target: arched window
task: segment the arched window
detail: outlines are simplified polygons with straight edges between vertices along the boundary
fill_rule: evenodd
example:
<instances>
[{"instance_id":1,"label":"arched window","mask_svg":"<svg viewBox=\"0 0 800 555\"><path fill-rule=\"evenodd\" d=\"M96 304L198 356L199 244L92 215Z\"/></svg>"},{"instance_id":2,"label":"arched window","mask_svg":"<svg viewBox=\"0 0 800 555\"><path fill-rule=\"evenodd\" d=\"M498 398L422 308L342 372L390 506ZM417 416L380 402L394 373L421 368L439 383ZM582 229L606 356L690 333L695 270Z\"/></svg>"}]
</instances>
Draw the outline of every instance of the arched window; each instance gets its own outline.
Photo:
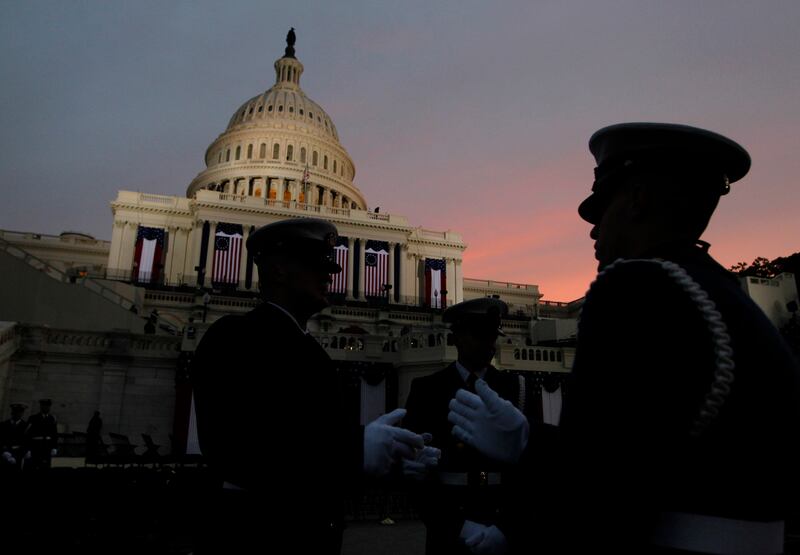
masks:
<instances>
[{"instance_id":1,"label":"arched window","mask_svg":"<svg viewBox=\"0 0 800 555\"><path fill-rule=\"evenodd\" d=\"M220 151L219 154L218 159L218 163L221 163L222 159L222 151Z\"/></svg>"},{"instance_id":2,"label":"arched window","mask_svg":"<svg viewBox=\"0 0 800 555\"><path fill-rule=\"evenodd\" d=\"M241 146L237 146L235 153L235 160L239 160L240 159L241 151Z\"/></svg>"},{"instance_id":3,"label":"arched window","mask_svg":"<svg viewBox=\"0 0 800 555\"><path fill-rule=\"evenodd\" d=\"M253 149L253 145L249 143L247 153L247 158L250 159L252 158Z\"/></svg>"},{"instance_id":4,"label":"arched window","mask_svg":"<svg viewBox=\"0 0 800 555\"><path fill-rule=\"evenodd\" d=\"M312 158L312 164L313 166L317 166L318 164L318 153L317 151L313 151Z\"/></svg>"},{"instance_id":5,"label":"arched window","mask_svg":"<svg viewBox=\"0 0 800 555\"><path fill-rule=\"evenodd\" d=\"M311 119L313 120L313 114L314 113L310 112L308 114Z\"/></svg>"},{"instance_id":6,"label":"arched window","mask_svg":"<svg viewBox=\"0 0 800 555\"><path fill-rule=\"evenodd\" d=\"M287 148L287 161L292 161L293 159L293 145L288 145Z\"/></svg>"},{"instance_id":7,"label":"arched window","mask_svg":"<svg viewBox=\"0 0 800 555\"><path fill-rule=\"evenodd\" d=\"M294 107L292 106L289 107L289 112L292 113L294 112Z\"/></svg>"},{"instance_id":8,"label":"arched window","mask_svg":"<svg viewBox=\"0 0 800 555\"><path fill-rule=\"evenodd\" d=\"M226 162L229 162L230 160L230 149L227 149L226 154Z\"/></svg>"},{"instance_id":9,"label":"arched window","mask_svg":"<svg viewBox=\"0 0 800 555\"><path fill-rule=\"evenodd\" d=\"M527 351L528 350L523 349L521 353L522 357L522 360L528 360Z\"/></svg>"},{"instance_id":10,"label":"arched window","mask_svg":"<svg viewBox=\"0 0 800 555\"><path fill-rule=\"evenodd\" d=\"M534 360L534 351L531 349L529 349L529 358L530 360Z\"/></svg>"},{"instance_id":11,"label":"arched window","mask_svg":"<svg viewBox=\"0 0 800 555\"><path fill-rule=\"evenodd\" d=\"M550 351L549 353L549 357L551 362L555 362L556 360L555 353L554 351Z\"/></svg>"},{"instance_id":12,"label":"arched window","mask_svg":"<svg viewBox=\"0 0 800 555\"><path fill-rule=\"evenodd\" d=\"M283 105L279 105L278 108L278 112L283 112Z\"/></svg>"},{"instance_id":13,"label":"arched window","mask_svg":"<svg viewBox=\"0 0 800 555\"><path fill-rule=\"evenodd\" d=\"M260 147L260 152L259 157L263 159L266 155L266 144L264 143L262 143Z\"/></svg>"},{"instance_id":14,"label":"arched window","mask_svg":"<svg viewBox=\"0 0 800 555\"><path fill-rule=\"evenodd\" d=\"M273 153L272 158L277 160L278 158L279 160L279 144L277 143L275 143L273 147Z\"/></svg>"},{"instance_id":15,"label":"arched window","mask_svg":"<svg viewBox=\"0 0 800 555\"><path fill-rule=\"evenodd\" d=\"M328 168L328 157L326 154L323 159L323 168L327 170Z\"/></svg>"},{"instance_id":16,"label":"arched window","mask_svg":"<svg viewBox=\"0 0 800 555\"><path fill-rule=\"evenodd\" d=\"M258 107L258 112L263 112L263 105L262 105Z\"/></svg>"},{"instance_id":17,"label":"arched window","mask_svg":"<svg viewBox=\"0 0 800 555\"><path fill-rule=\"evenodd\" d=\"M306 163L306 149L305 147L301 147L300 152L300 162L302 163Z\"/></svg>"},{"instance_id":18,"label":"arched window","mask_svg":"<svg viewBox=\"0 0 800 555\"><path fill-rule=\"evenodd\" d=\"M520 351L520 349L514 349L514 359L516 360L520 360L521 356Z\"/></svg>"},{"instance_id":19,"label":"arched window","mask_svg":"<svg viewBox=\"0 0 800 555\"><path fill-rule=\"evenodd\" d=\"M536 359L537 361L541 361L542 359L541 355L541 351L537 349L536 352Z\"/></svg>"},{"instance_id":20,"label":"arched window","mask_svg":"<svg viewBox=\"0 0 800 555\"><path fill-rule=\"evenodd\" d=\"M428 339L428 347L434 347L436 343L435 337L434 334L429 334Z\"/></svg>"},{"instance_id":21,"label":"arched window","mask_svg":"<svg viewBox=\"0 0 800 555\"><path fill-rule=\"evenodd\" d=\"M561 351L558 351L556 354L556 358L557 362L562 362L562 355Z\"/></svg>"},{"instance_id":22,"label":"arched window","mask_svg":"<svg viewBox=\"0 0 800 555\"><path fill-rule=\"evenodd\" d=\"M337 171L337 160L334 159L333 164L333 172L336 173Z\"/></svg>"},{"instance_id":23,"label":"arched window","mask_svg":"<svg viewBox=\"0 0 800 555\"><path fill-rule=\"evenodd\" d=\"M270 105L268 107L268 112L272 112L273 111L273 107L274 106Z\"/></svg>"},{"instance_id":24,"label":"arched window","mask_svg":"<svg viewBox=\"0 0 800 555\"><path fill-rule=\"evenodd\" d=\"M304 110L301 108L299 111L299 113L301 116L304 115Z\"/></svg>"}]
</instances>

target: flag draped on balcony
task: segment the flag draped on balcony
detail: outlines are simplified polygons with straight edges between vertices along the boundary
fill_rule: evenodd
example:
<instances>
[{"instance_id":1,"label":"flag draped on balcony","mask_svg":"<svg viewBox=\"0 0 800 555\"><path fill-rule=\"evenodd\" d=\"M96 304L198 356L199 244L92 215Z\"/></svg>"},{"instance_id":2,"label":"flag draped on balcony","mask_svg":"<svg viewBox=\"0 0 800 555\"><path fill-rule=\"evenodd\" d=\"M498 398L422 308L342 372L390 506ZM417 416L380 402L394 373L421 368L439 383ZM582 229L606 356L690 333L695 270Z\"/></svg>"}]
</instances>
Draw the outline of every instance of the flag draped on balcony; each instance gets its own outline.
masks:
<instances>
[{"instance_id":1,"label":"flag draped on balcony","mask_svg":"<svg viewBox=\"0 0 800 555\"><path fill-rule=\"evenodd\" d=\"M428 307L441 309L446 307L446 291L445 287L446 281L446 264L444 259L436 259L426 258L425 263L425 294L426 304Z\"/></svg>"},{"instance_id":2,"label":"flag draped on balcony","mask_svg":"<svg viewBox=\"0 0 800 555\"><path fill-rule=\"evenodd\" d=\"M388 296L383 286L388 283L388 264L389 260L388 243L383 241L373 241L371 240L366 242L364 261L365 269L364 282L365 296L370 297L377 297Z\"/></svg>"},{"instance_id":3,"label":"flag draped on balcony","mask_svg":"<svg viewBox=\"0 0 800 555\"><path fill-rule=\"evenodd\" d=\"M133 281L141 283L151 283L159 280L165 244L165 233L164 229L139 226L136 241L132 276Z\"/></svg>"},{"instance_id":4,"label":"flag draped on balcony","mask_svg":"<svg viewBox=\"0 0 800 555\"><path fill-rule=\"evenodd\" d=\"M237 284L239 280L239 273L243 234L243 228L240 224L218 223L215 236L212 282L216 284Z\"/></svg>"},{"instance_id":5,"label":"flag draped on balcony","mask_svg":"<svg viewBox=\"0 0 800 555\"><path fill-rule=\"evenodd\" d=\"M348 261L349 254L348 243L348 238L340 236L337 240L337 244L334 249L335 262L343 269L337 274L331 274L332 281L329 288L329 293L340 294L346 294Z\"/></svg>"}]
</instances>

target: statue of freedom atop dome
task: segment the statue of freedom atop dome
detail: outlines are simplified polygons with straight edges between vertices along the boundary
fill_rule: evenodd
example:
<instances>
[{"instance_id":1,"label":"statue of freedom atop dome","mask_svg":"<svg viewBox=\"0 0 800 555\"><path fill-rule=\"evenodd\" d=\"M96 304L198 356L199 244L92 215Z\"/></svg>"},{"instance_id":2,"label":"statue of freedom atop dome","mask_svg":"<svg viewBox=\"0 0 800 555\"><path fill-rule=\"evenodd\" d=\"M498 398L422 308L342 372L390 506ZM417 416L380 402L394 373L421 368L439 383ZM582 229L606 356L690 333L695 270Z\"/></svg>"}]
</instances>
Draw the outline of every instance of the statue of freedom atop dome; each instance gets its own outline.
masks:
<instances>
[{"instance_id":1,"label":"statue of freedom atop dome","mask_svg":"<svg viewBox=\"0 0 800 555\"><path fill-rule=\"evenodd\" d=\"M296 37L293 26L288 33L286 38L287 46L285 50L285 57L295 58L295 52L294 45L296 41Z\"/></svg>"}]
</instances>

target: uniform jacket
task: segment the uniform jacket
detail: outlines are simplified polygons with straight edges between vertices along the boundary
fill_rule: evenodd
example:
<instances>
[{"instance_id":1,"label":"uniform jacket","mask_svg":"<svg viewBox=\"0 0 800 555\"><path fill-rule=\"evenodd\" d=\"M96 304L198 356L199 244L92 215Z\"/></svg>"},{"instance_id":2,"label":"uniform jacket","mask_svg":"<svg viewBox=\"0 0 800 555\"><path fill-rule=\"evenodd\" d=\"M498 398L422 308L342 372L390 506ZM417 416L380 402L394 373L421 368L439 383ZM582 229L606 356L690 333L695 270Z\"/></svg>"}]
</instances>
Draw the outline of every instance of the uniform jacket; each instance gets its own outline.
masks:
<instances>
[{"instance_id":1,"label":"uniform jacket","mask_svg":"<svg viewBox=\"0 0 800 555\"><path fill-rule=\"evenodd\" d=\"M505 503L502 487L481 485L457 486L442 485L438 473L434 471L425 482L413 485L417 509L427 528L426 551L427 555L467 553L459 540L459 535L465 519L476 521L485 524L500 524ZM502 464L495 462L455 439L451 432L453 426L448 420L449 404L459 389L467 387L453 362L446 368L431 375L417 378L413 380L406 405L407 413L403 423L405 427L417 433L430 432L433 436L431 445L440 448L442 453L438 468L440 472L469 473L474 476L480 472L499 473L506 470ZM484 377L486 383L503 398L512 401L516 406L519 398L519 380L517 376L499 371L491 366Z\"/></svg>"},{"instance_id":2,"label":"uniform jacket","mask_svg":"<svg viewBox=\"0 0 800 555\"><path fill-rule=\"evenodd\" d=\"M789 497L795 491L790 450L798 429L800 400L797 363L775 328L742 289L737 279L713 260L703 249L693 246L674 246L653 251L651 258L618 263L600 274L586 297L579 324L575 363L570 378L570 395L564 399L560 428L534 428L523 463L528 483L519 492L524 498L547 501L530 503L512 532L540 552L576 552L585 549L646 553L661 514L676 512L764 522L784 518ZM733 361L732 375L720 370L723 358ZM673 262L682 270L667 268L661 261ZM724 394L711 397L712 388ZM704 410L711 418L698 418Z\"/></svg>"},{"instance_id":3,"label":"uniform jacket","mask_svg":"<svg viewBox=\"0 0 800 555\"><path fill-rule=\"evenodd\" d=\"M279 538L292 546L292 552L336 552L341 541L344 489L358 476L363 464L363 430L358 424L345 421L341 403L340 383L330 357L311 335L303 333L286 313L272 305L265 303L245 315L223 317L209 328L197 349L191 374L195 398L199 440L202 452L224 480L245 489L257 503L270 505L264 512L263 527L257 531L260 538Z\"/></svg>"}]
</instances>

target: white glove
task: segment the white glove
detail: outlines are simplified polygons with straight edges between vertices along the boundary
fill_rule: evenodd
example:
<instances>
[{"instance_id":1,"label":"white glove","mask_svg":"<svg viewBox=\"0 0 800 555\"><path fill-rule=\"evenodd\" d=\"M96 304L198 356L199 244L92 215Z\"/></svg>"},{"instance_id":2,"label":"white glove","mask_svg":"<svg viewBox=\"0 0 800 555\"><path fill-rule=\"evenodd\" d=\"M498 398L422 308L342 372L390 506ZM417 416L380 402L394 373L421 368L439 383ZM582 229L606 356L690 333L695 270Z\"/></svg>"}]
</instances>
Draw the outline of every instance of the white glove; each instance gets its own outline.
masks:
<instances>
[{"instance_id":1,"label":"white glove","mask_svg":"<svg viewBox=\"0 0 800 555\"><path fill-rule=\"evenodd\" d=\"M404 458L402 461L403 465L403 474L407 477L416 480L423 480L431 470L437 467L441 454L441 450L437 448L426 445L423 449L416 450L416 456L413 460ZM426 441L430 441L430 434L423 434L423 438L428 437Z\"/></svg>"},{"instance_id":2,"label":"white glove","mask_svg":"<svg viewBox=\"0 0 800 555\"><path fill-rule=\"evenodd\" d=\"M483 380L476 380L477 395L462 389L458 391L455 398L450 401L448 419L454 426L452 433L456 438L473 447L488 457L501 462L516 463L527 445L529 434L529 423L523 414L510 402L501 398Z\"/></svg>"},{"instance_id":3,"label":"white glove","mask_svg":"<svg viewBox=\"0 0 800 555\"><path fill-rule=\"evenodd\" d=\"M2 457L8 464L15 465L16 461L12 454L13 453L7 452L9 451L5 451L2 453Z\"/></svg>"},{"instance_id":4,"label":"white glove","mask_svg":"<svg viewBox=\"0 0 800 555\"><path fill-rule=\"evenodd\" d=\"M26 451L25 456L24 454L24 459L26 459L27 460L32 458L31 452L30 451Z\"/></svg>"},{"instance_id":5,"label":"white glove","mask_svg":"<svg viewBox=\"0 0 800 555\"><path fill-rule=\"evenodd\" d=\"M50 452L50 456L56 456L57 454L57 450L56 448L52 448Z\"/></svg>"},{"instance_id":6,"label":"white glove","mask_svg":"<svg viewBox=\"0 0 800 555\"><path fill-rule=\"evenodd\" d=\"M502 555L508 552L508 543L502 531L494 525L487 526L469 521L465 521L464 527L462 527L461 537L464 538L466 528L469 536L464 539L465 544L469 550L477 555Z\"/></svg>"},{"instance_id":7,"label":"white glove","mask_svg":"<svg viewBox=\"0 0 800 555\"><path fill-rule=\"evenodd\" d=\"M393 464L402 458L415 459L415 449L424 449L424 440L421 436L410 431L396 426L406 414L406 409L396 409L390 413L383 415L367 425L364 431L364 471L368 474L375 476L387 475Z\"/></svg>"}]
</instances>

